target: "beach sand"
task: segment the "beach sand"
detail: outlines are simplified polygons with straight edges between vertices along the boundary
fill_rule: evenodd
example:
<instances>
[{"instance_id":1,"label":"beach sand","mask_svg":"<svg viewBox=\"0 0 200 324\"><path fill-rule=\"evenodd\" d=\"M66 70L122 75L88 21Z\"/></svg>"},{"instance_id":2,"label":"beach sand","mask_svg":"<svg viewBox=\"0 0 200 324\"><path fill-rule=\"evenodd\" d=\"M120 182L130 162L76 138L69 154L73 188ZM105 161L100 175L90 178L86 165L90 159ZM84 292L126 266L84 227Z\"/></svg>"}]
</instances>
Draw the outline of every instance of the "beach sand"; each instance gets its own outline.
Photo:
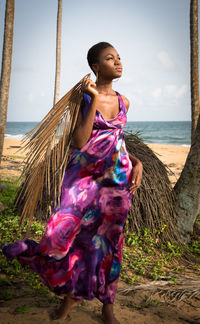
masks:
<instances>
[{"instance_id":1,"label":"beach sand","mask_svg":"<svg viewBox=\"0 0 200 324\"><path fill-rule=\"evenodd\" d=\"M21 140L13 139L9 139L5 138L4 143L3 151L3 155L8 156L14 155L21 156L25 156L25 153L23 152L18 152L18 151L21 147L22 142Z\"/></svg>"},{"instance_id":2,"label":"beach sand","mask_svg":"<svg viewBox=\"0 0 200 324\"><path fill-rule=\"evenodd\" d=\"M173 186L178 179L180 175L186 160L190 147L182 146L171 145L161 144L154 144L150 143L152 144L147 144L154 152L162 162L168 166L168 168L175 174L169 174L170 180ZM20 152L18 151L21 146L21 141L14 139L5 139L4 143L3 158L1 169L1 174L8 174L8 169L10 175L19 175L22 168L22 164L17 169L17 163L22 162L22 158L26 155L26 152ZM12 164L15 162L16 166L12 168Z\"/></svg>"},{"instance_id":3,"label":"beach sand","mask_svg":"<svg viewBox=\"0 0 200 324\"><path fill-rule=\"evenodd\" d=\"M169 178L173 186L174 186L180 176L182 170L184 166L187 156L189 152L190 148L189 146L165 145L167 144L156 144L152 143L148 145L162 162L168 167L171 171L169 175Z\"/></svg>"},{"instance_id":4,"label":"beach sand","mask_svg":"<svg viewBox=\"0 0 200 324\"><path fill-rule=\"evenodd\" d=\"M21 147L22 142L21 140L13 139L5 139L4 141L3 154L0 167L0 176L3 177L19 177L23 168L23 162L22 164L23 159L26 155L26 152L18 151Z\"/></svg>"},{"instance_id":5,"label":"beach sand","mask_svg":"<svg viewBox=\"0 0 200 324\"><path fill-rule=\"evenodd\" d=\"M131 296L123 296L118 292L115 299L114 309L115 313L121 324L144 324L148 323L150 324L161 323L165 324L200 323L199 308L199 298L194 298L189 300L169 303L164 301L157 296L153 296L153 302L146 306L144 302L149 296L148 292L144 290L138 290ZM52 323L49 315L56 306L48 302L47 298L34 294L32 290L24 282L24 286L15 287L16 294L21 297L5 301L0 306L0 323L8 324L14 324L21 323L26 324L33 323ZM163 162L176 174L169 179L174 183L179 177L189 151L189 147L158 144L148 144L151 149L155 152L162 162ZM20 140L5 139L3 155L3 159L0 172L4 177L19 176L23 166L21 157L25 156L25 152L17 152L21 144ZM56 323L64 323L76 324L80 323L87 324L92 324L103 323L100 316L102 305L96 298L91 301L83 301L80 306L76 306L70 313L70 318L65 321L53 321ZM16 313L16 308L27 306L27 313ZM119 280L119 288L131 287L120 280ZM21 294L24 290L28 291L25 295Z\"/></svg>"}]
</instances>

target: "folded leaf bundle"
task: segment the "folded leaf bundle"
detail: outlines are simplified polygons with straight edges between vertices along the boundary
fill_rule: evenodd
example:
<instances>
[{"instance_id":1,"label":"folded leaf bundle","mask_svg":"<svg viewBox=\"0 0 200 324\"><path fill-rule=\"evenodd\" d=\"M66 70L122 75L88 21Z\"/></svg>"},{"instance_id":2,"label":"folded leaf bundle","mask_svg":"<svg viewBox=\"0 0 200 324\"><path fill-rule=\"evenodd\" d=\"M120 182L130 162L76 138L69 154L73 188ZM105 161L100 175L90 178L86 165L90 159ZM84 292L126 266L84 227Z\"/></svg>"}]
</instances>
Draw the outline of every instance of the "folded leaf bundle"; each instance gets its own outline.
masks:
<instances>
[{"instance_id":1,"label":"folded leaf bundle","mask_svg":"<svg viewBox=\"0 0 200 324\"><path fill-rule=\"evenodd\" d=\"M52 189L53 191L53 203L54 207L59 204L62 183L66 167L69 160L71 143L73 132L75 128L79 111L83 97L83 92L81 88L81 85L84 79L90 79L91 72L85 76L70 90L58 101L38 125L24 136L22 147L23 150L28 150L28 154L25 160L25 166L21 175L22 183L16 199L16 203L17 205L22 198L23 202L23 206L21 220L21 225L25 218L29 218L29 226L30 226L37 204L42 204L42 200L44 199L44 191L46 196L46 203L51 204L52 202Z\"/></svg>"}]
</instances>

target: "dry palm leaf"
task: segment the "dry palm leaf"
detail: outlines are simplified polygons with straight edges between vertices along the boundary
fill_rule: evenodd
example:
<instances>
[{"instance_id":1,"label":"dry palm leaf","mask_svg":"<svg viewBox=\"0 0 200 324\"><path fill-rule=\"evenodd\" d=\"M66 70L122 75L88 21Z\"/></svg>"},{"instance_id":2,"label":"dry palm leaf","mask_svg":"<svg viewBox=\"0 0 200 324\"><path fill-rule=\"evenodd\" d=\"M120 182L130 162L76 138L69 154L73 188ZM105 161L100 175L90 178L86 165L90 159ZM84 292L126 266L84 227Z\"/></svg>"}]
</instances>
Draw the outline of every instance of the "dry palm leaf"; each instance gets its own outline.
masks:
<instances>
[{"instance_id":1,"label":"dry palm leaf","mask_svg":"<svg viewBox=\"0 0 200 324\"><path fill-rule=\"evenodd\" d=\"M151 292L151 298L154 294L158 294L159 296L164 298L164 299L172 302L177 301L183 301L184 299L197 297L200 296L200 281L199 277L191 277L183 276L183 277L177 280L177 284L172 283L174 282L159 280L161 281L153 281L149 283L142 283L131 287L118 289L118 293L124 295L132 295L137 290L147 291Z\"/></svg>"},{"instance_id":2,"label":"dry palm leaf","mask_svg":"<svg viewBox=\"0 0 200 324\"><path fill-rule=\"evenodd\" d=\"M52 199L50 193L53 187L54 192L53 199L54 208L58 204L61 191L61 187L64 174L70 155L70 148L73 132L75 128L78 115L83 96L81 88L82 80L90 78L91 72L83 78L57 102L49 112L35 128L25 135L22 147L23 151L28 149L29 152L25 161L25 166L22 175L22 185L17 197L16 205L21 198L24 202L21 219L21 225L25 218L29 218L29 226L30 226L38 201L42 203L42 199L44 199L43 192L46 192L46 198L49 205Z\"/></svg>"}]
</instances>

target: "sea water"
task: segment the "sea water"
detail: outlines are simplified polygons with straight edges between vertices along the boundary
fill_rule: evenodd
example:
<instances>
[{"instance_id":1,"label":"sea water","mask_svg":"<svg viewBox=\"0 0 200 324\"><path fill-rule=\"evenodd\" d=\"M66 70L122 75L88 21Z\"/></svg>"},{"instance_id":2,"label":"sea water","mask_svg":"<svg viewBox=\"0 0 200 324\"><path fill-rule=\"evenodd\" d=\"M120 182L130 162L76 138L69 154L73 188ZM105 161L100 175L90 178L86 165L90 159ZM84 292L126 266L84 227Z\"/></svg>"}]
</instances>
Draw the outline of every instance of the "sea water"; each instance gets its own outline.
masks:
<instances>
[{"instance_id":1,"label":"sea water","mask_svg":"<svg viewBox=\"0 0 200 324\"><path fill-rule=\"evenodd\" d=\"M145 143L156 143L176 145L184 145L189 146L191 143L191 121L143 121L139 122L128 122L124 128L124 129L134 133L139 132L142 138Z\"/></svg>"},{"instance_id":2,"label":"sea water","mask_svg":"<svg viewBox=\"0 0 200 324\"><path fill-rule=\"evenodd\" d=\"M126 126L124 127L124 131L130 132L135 134L135 133L139 132L138 135L145 143L156 143L165 144L178 145L189 146L191 143L190 136L191 138L191 121L137 121L135 122L127 122ZM24 135L36 126L39 122L7 122L6 131L6 135L5 133L6 138L10 138L19 139L23 138Z\"/></svg>"}]
</instances>

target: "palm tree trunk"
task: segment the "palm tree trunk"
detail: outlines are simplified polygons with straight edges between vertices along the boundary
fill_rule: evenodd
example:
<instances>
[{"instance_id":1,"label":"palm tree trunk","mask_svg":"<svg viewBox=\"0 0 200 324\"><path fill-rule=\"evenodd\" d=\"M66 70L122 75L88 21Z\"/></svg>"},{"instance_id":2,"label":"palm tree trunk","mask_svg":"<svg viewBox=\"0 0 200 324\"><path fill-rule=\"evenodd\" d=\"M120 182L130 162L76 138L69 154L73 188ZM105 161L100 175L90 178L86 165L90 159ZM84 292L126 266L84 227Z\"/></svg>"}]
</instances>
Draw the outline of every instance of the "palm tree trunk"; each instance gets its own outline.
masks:
<instances>
[{"instance_id":1,"label":"palm tree trunk","mask_svg":"<svg viewBox=\"0 0 200 324\"><path fill-rule=\"evenodd\" d=\"M183 242L188 242L193 231L193 227L196 219L200 211L200 123L199 90L198 60L198 0L191 0L190 7L190 29L191 37L190 35L191 47L191 94L192 116L192 134L191 147L186 162L179 179L173 189L176 198L174 207L177 214L177 222L178 230L182 238Z\"/></svg>"},{"instance_id":2,"label":"palm tree trunk","mask_svg":"<svg viewBox=\"0 0 200 324\"><path fill-rule=\"evenodd\" d=\"M200 113L199 92L199 77L198 70L199 72L198 63L198 0L191 0L190 7L190 42L191 52L190 56L191 64L191 105L192 109L191 113L192 117L191 137L191 141L192 143L195 131L195 130L197 126L198 118Z\"/></svg>"},{"instance_id":3,"label":"palm tree trunk","mask_svg":"<svg viewBox=\"0 0 200 324\"><path fill-rule=\"evenodd\" d=\"M62 12L62 0L58 0L58 4L57 21L57 29L56 48L56 66L55 79L54 98L54 105L55 105L59 98L60 84L60 75L61 57L61 30Z\"/></svg>"},{"instance_id":4,"label":"palm tree trunk","mask_svg":"<svg viewBox=\"0 0 200 324\"><path fill-rule=\"evenodd\" d=\"M4 38L2 58L1 80L0 87L0 163L1 160L3 149L4 138L7 118L7 112L9 92L10 82L11 68L12 58L13 36L14 17L14 13L15 1L13 0L7 0L6 3L5 19L4 26Z\"/></svg>"},{"instance_id":5,"label":"palm tree trunk","mask_svg":"<svg viewBox=\"0 0 200 324\"><path fill-rule=\"evenodd\" d=\"M178 229L182 238L183 242L188 242L193 231L194 223L200 211L200 115L198 121L198 122L191 147L189 153L187 157L186 162L179 179L175 185L173 189L176 197L175 202L175 209L177 213L177 223Z\"/></svg>"}]
</instances>

